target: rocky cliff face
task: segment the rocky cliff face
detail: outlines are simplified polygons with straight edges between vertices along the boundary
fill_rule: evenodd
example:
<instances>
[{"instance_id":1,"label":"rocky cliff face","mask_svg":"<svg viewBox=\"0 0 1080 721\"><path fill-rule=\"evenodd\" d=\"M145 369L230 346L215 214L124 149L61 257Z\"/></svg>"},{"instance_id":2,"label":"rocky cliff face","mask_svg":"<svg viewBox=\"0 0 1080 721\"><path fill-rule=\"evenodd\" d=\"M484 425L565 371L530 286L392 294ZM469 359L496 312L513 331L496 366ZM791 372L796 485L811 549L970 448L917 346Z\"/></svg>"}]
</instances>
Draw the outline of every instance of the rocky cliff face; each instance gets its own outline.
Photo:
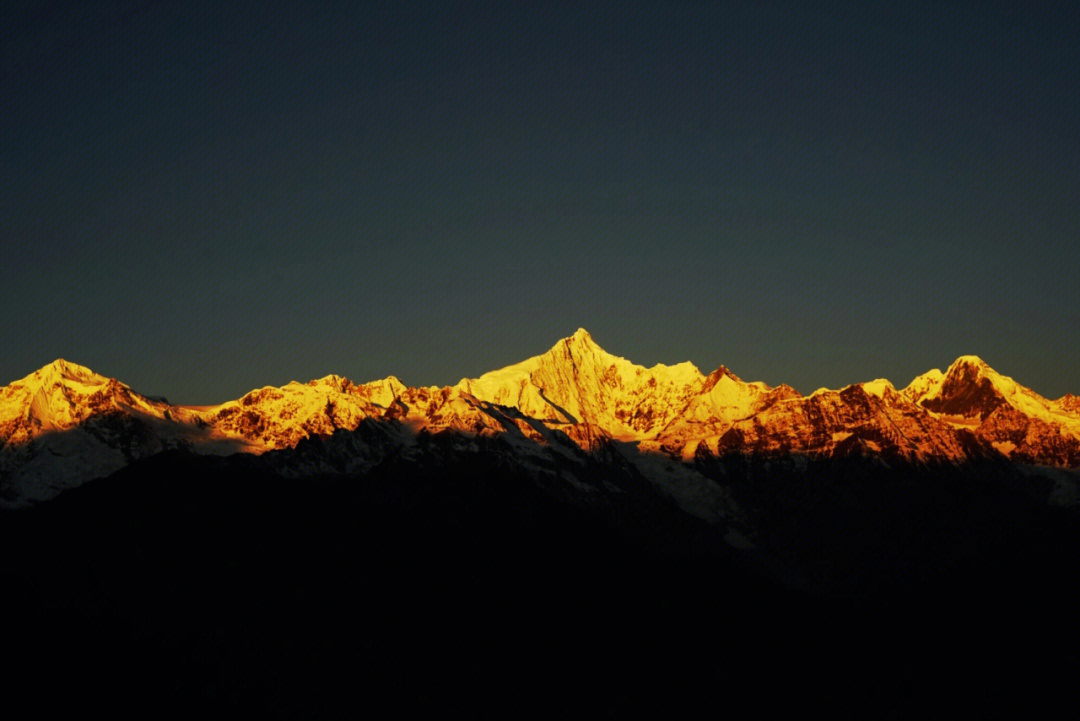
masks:
<instances>
[{"instance_id":1,"label":"rocky cliff face","mask_svg":"<svg viewBox=\"0 0 1080 721\"><path fill-rule=\"evenodd\" d=\"M869 454L915 462L936 458L959 462L965 460L967 455L954 429L924 410L890 387L885 387L878 396L857 383L839 391L820 391L806 398L792 398L778 402L750 417L737 422L718 439L715 450L718 455L733 453L768 455L803 454L816 457Z\"/></svg>"},{"instance_id":2,"label":"rocky cliff face","mask_svg":"<svg viewBox=\"0 0 1080 721\"><path fill-rule=\"evenodd\" d=\"M1074 395L1070 393L1057 400L1057 404L1059 408L1068 413L1080 415L1080 397Z\"/></svg>"}]
</instances>

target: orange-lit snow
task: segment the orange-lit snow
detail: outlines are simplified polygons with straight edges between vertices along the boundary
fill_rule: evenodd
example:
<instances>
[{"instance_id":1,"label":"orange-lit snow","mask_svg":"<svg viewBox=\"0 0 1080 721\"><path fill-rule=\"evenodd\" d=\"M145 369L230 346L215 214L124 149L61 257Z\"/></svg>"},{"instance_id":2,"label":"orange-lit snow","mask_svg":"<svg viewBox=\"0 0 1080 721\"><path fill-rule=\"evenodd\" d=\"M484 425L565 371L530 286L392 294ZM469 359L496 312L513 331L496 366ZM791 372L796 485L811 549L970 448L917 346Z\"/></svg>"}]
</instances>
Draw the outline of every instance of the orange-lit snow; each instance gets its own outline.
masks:
<instances>
[{"instance_id":1,"label":"orange-lit snow","mask_svg":"<svg viewBox=\"0 0 1080 721\"><path fill-rule=\"evenodd\" d=\"M855 384L837 391L823 388L804 398L790 387L743 381L723 366L707 376L690 362L646 368L602 350L583 328L541 354L448 387L409 387L393 376L360 385L338 375L254 390L237 399L210 406L174 405L144 397L127 386L69 361L57 360L0 390L0 471L5 479L5 505L23 505L120 468L130 460L106 441L134 424L145 430L131 452L137 455L182 445L201 453L261 452L294 446L305 437L355 429L364 418L394 418L410 431L453 429L467 434L503 436L523 453L552 443L555 431L587 450L612 441L635 451L628 458L647 472L665 474L668 491L682 505L700 512L723 505L690 469L668 472L665 459L690 464L699 453L745 452L826 454L855 435L862 447L880 452L883 443L909 459L962 458L965 452L956 435L958 429L969 430L1006 456L1021 455L1047 465L1062 465L1061 456L1041 456L1042 448L1075 448L1080 442L1080 406L1072 395L1052 402L996 371L976 356L960 356L945 372L935 369L919 376L899 392L886 378ZM1008 408L1013 415L960 406L945 414L931 411L943 392L961 393L963 383L976 383L981 397L995 399L988 408ZM1025 437L1022 446L1005 438Z\"/></svg>"}]
</instances>

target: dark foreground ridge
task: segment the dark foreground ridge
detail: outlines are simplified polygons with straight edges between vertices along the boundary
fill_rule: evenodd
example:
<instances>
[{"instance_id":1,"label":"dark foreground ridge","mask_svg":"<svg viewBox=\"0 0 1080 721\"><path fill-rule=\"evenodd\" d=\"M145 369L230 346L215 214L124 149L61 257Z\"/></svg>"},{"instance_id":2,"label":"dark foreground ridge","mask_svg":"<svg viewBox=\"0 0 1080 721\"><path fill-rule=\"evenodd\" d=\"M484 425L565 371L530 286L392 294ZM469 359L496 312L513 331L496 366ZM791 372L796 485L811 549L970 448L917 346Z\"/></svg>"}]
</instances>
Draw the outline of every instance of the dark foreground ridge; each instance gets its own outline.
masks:
<instances>
[{"instance_id":1,"label":"dark foreground ridge","mask_svg":"<svg viewBox=\"0 0 1080 721\"><path fill-rule=\"evenodd\" d=\"M724 715L835 711L878 717L1027 714L1072 705L1078 620L1068 583L1080 568L1080 538L1076 516L1013 493L1006 474L980 485L973 473L881 476L875 466L824 464L799 474L776 463L725 460L733 487L778 548L794 548L802 566L862 580L855 593L837 583L838 593L793 590L723 543L719 529L698 521L618 468L596 466L595 473L628 491L632 503L591 507L562 500L494 453L443 453L435 448L417 459L390 458L365 475L285 479L269 471L267 456L204 457L173 450L153 456L25 512L3 514L5 692L9 701L36 709L173 709L201 713L248 711L313 715L336 709L481 713L658 710L695 702ZM318 452L315 443L284 454ZM953 541L982 533L966 546ZM935 510L920 521L927 500ZM857 550L843 555L846 538Z\"/></svg>"}]
</instances>

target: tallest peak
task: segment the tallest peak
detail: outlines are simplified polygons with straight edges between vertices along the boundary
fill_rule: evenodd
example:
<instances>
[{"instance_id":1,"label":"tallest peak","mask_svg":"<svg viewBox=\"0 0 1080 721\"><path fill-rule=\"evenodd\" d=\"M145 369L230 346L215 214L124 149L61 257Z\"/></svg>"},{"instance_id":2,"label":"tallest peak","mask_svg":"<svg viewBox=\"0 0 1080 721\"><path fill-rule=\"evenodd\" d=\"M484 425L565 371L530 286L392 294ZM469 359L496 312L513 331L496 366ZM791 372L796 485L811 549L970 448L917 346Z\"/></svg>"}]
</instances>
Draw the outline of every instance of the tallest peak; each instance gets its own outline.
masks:
<instances>
[{"instance_id":1,"label":"tallest peak","mask_svg":"<svg viewBox=\"0 0 1080 721\"><path fill-rule=\"evenodd\" d=\"M572 335L562 338L553 346L552 350L562 353L568 352L573 353L588 353L605 352L595 341L587 330L583 328L578 328Z\"/></svg>"},{"instance_id":2,"label":"tallest peak","mask_svg":"<svg viewBox=\"0 0 1080 721\"><path fill-rule=\"evenodd\" d=\"M579 345L595 345L595 342L589 332L583 328L578 328L573 334L565 339L564 340L569 343Z\"/></svg>"}]
</instances>

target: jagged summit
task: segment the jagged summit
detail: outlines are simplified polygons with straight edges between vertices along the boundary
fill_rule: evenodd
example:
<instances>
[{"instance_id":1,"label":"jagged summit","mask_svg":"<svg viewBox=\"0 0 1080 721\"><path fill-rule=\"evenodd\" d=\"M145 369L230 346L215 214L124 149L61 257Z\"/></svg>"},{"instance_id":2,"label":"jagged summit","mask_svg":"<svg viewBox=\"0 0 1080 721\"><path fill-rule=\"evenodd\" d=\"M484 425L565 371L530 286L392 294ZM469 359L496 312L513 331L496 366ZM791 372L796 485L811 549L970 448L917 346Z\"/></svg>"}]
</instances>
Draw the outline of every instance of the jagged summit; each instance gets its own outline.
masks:
<instances>
[{"instance_id":1,"label":"jagged summit","mask_svg":"<svg viewBox=\"0 0 1080 721\"><path fill-rule=\"evenodd\" d=\"M573 334L559 340L550 350L560 349L585 351L593 349L603 351L586 329L582 328L578 328Z\"/></svg>"},{"instance_id":2,"label":"jagged summit","mask_svg":"<svg viewBox=\"0 0 1080 721\"><path fill-rule=\"evenodd\" d=\"M549 351L565 354L569 354L573 357L579 357L584 354L607 354L594 340L590 334L583 328L580 328L571 335L562 339L553 346Z\"/></svg>"},{"instance_id":3,"label":"jagged summit","mask_svg":"<svg viewBox=\"0 0 1080 721\"><path fill-rule=\"evenodd\" d=\"M704 392L711 390L719 382L726 377L737 383L743 382L739 377L723 365L721 366L708 375L701 390Z\"/></svg>"},{"instance_id":4,"label":"jagged summit","mask_svg":"<svg viewBox=\"0 0 1080 721\"><path fill-rule=\"evenodd\" d=\"M84 366L66 360L62 358L57 359L41 368L42 371L53 371L65 373L82 373L93 372Z\"/></svg>"}]
</instances>

